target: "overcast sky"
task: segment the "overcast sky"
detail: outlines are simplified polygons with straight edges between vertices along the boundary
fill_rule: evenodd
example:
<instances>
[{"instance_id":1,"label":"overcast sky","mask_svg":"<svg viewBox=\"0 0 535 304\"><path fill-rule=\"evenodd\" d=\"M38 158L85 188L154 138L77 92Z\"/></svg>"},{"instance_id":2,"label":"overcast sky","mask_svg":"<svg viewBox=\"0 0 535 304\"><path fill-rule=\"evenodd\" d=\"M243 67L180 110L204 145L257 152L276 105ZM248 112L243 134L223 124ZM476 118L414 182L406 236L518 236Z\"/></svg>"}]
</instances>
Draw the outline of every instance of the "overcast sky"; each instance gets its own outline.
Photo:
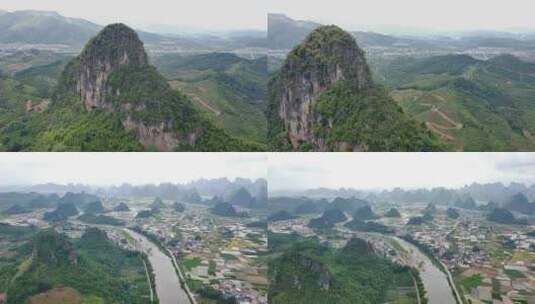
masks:
<instances>
[{"instance_id":1,"label":"overcast sky","mask_svg":"<svg viewBox=\"0 0 535 304\"><path fill-rule=\"evenodd\" d=\"M503 29L510 28L535 28L535 1L523 0L494 1L484 0L406 0L402 1L390 0L336 0L322 1L300 0L168 0L135 1L129 0L95 0L89 1L73 0L1 0L0 9L9 10L32 9L57 11L67 16L80 17L103 23L119 21L135 25L164 24L212 30L245 29L266 29L266 13L284 13L293 18L310 19L325 23L334 23L349 29L357 28L363 25L396 25L406 27L415 27L431 30Z\"/></svg>"},{"instance_id":2,"label":"overcast sky","mask_svg":"<svg viewBox=\"0 0 535 304\"><path fill-rule=\"evenodd\" d=\"M279 12L289 14L292 18L305 19L310 19L323 23L335 23L340 26L350 29L358 28L364 25L372 26L383 25L395 25L403 27L414 27L431 31L469 30L480 29L493 29L497 30L512 28L535 28L535 18L533 17L535 9L535 1L523 0L496 1L490 0L405 0L401 1L393 0L338 0L320 1L298 0L269 0L270 12Z\"/></svg>"},{"instance_id":3,"label":"overcast sky","mask_svg":"<svg viewBox=\"0 0 535 304\"><path fill-rule=\"evenodd\" d=\"M127 183L138 184L167 182L180 183L203 178L213 178L226 177L233 179L237 177L252 178L265 178L267 171L266 155L262 154L216 153L0 153L0 185L15 185L49 183L80 183L94 185L106 185Z\"/></svg>"},{"instance_id":4,"label":"overcast sky","mask_svg":"<svg viewBox=\"0 0 535 304\"><path fill-rule=\"evenodd\" d=\"M530 185L535 183L535 153L357 153L278 153L269 155L268 182L270 191L276 191L301 190L320 187L324 187L337 189L342 187L366 190L401 188L458 187L475 182L483 183L494 182L522 182Z\"/></svg>"}]
</instances>

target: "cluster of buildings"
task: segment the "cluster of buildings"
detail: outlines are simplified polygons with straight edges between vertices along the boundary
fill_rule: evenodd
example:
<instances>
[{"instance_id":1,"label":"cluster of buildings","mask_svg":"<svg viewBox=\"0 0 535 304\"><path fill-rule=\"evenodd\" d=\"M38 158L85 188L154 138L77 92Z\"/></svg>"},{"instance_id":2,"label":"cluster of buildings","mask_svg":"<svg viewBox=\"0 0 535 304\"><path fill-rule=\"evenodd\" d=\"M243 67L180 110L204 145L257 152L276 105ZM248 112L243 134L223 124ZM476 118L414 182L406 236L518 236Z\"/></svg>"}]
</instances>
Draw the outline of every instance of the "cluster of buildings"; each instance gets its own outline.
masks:
<instances>
[{"instance_id":1,"label":"cluster of buildings","mask_svg":"<svg viewBox=\"0 0 535 304\"><path fill-rule=\"evenodd\" d=\"M267 266L257 262L258 256L267 253L267 236L264 229L260 227L249 227L245 224L251 219L237 218L228 218L212 215L206 207L190 205L183 214L171 213L162 213L157 220L143 220L142 229L158 237L182 263L186 278L217 290L225 298L234 298L241 304L267 304Z\"/></svg>"},{"instance_id":2,"label":"cluster of buildings","mask_svg":"<svg viewBox=\"0 0 535 304\"><path fill-rule=\"evenodd\" d=\"M434 222L409 228L413 237L420 242L432 248L435 254L455 275L455 279L463 286L463 281L476 278L479 283L475 286L465 285L465 297L473 303L535 303L535 237L528 235L528 229L505 225L499 225L487 222L482 216L468 214L457 220L449 220L444 217L435 218Z\"/></svg>"},{"instance_id":3,"label":"cluster of buildings","mask_svg":"<svg viewBox=\"0 0 535 304\"><path fill-rule=\"evenodd\" d=\"M269 230L275 233L296 233L303 237L309 237L315 235L314 230L308 226L309 220L303 217L296 217L298 218L282 221L269 222Z\"/></svg>"}]
</instances>

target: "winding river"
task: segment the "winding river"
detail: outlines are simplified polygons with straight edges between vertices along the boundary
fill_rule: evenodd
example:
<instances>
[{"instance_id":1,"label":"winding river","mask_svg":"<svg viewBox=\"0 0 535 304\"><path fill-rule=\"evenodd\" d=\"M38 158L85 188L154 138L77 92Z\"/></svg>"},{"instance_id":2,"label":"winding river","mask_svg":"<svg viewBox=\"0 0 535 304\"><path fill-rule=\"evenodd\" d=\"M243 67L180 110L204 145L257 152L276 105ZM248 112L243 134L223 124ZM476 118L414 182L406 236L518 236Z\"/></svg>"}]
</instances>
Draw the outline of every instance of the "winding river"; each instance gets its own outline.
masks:
<instances>
[{"instance_id":1,"label":"winding river","mask_svg":"<svg viewBox=\"0 0 535 304\"><path fill-rule=\"evenodd\" d=\"M181 287L179 279L175 271L171 258L161 252L158 247L144 236L138 233L128 229L124 230L137 241L138 245L142 251L146 253L154 272L156 291L160 304L191 304L186 293Z\"/></svg>"},{"instance_id":2,"label":"winding river","mask_svg":"<svg viewBox=\"0 0 535 304\"><path fill-rule=\"evenodd\" d=\"M407 254L408 263L412 266L418 268L426 291L426 295L430 304L455 304L457 303L448 281L447 275L438 269L425 254L424 254L415 246L399 238L395 237L393 238L410 254Z\"/></svg>"}]
</instances>

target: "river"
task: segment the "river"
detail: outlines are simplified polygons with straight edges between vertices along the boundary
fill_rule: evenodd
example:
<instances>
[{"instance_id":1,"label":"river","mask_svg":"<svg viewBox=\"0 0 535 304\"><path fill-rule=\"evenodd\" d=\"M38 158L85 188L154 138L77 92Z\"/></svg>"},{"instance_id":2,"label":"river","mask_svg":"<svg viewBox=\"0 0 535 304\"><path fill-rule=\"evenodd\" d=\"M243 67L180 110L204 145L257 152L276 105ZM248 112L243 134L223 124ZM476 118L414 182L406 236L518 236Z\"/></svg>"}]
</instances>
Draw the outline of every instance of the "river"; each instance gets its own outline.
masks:
<instances>
[{"instance_id":1,"label":"river","mask_svg":"<svg viewBox=\"0 0 535 304\"><path fill-rule=\"evenodd\" d=\"M394 239L410 254L407 256L409 265L418 268L426 291L426 295L429 301L429 304L456 304L456 301L446 275L435 266L428 257L424 254L415 246L399 238L395 237Z\"/></svg>"},{"instance_id":2,"label":"river","mask_svg":"<svg viewBox=\"0 0 535 304\"><path fill-rule=\"evenodd\" d=\"M128 229L124 230L136 240L141 248L140 249L148 255L149 260L154 272L156 291L160 304L191 304L186 293L181 287L179 279L175 271L171 258L160 251L158 247L144 236L138 233Z\"/></svg>"}]
</instances>

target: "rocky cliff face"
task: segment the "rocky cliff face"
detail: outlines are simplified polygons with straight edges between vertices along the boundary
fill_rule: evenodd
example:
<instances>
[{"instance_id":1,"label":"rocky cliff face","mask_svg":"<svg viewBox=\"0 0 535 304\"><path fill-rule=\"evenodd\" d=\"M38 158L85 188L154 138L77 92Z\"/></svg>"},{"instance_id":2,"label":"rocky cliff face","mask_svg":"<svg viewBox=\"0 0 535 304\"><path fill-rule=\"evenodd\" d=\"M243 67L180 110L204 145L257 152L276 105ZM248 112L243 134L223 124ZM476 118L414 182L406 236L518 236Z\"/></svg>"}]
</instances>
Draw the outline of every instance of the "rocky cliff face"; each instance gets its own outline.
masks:
<instances>
[{"instance_id":1,"label":"rocky cliff face","mask_svg":"<svg viewBox=\"0 0 535 304\"><path fill-rule=\"evenodd\" d=\"M202 137L204 146L211 144L215 139L224 143L221 149L226 148L224 144L239 144L222 131L214 127L200 115L186 96L170 87L166 80L153 66L149 65L148 58L143 45L135 31L122 24L113 24L106 27L95 37L89 41L80 55L68 64L63 73L56 94L57 104L72 105L72 100L80 100L85 110L90 112L99 110L113 113L124 129L133 133L139 143L147 149L155 149L161 151L173 151L180 147L191 150L196 149L209 149L213 147L197 147L198 142ZM209 141L205 138L209 132L212 137Z\"/></svg>"},{"instance_id":2,"label":"rocky cliff face","mask_svg":"<svg viewBox=\"0 0 535 304\"><path fill-rule=\"evenodd\" d=\"M63 236L52 230L46 230L39 233L34 239L32 243L33 247L32 255L33 259L33 263L40 263L52 267L56 267L62 265L76 265L78 262L78 255L71 243Z\"/></svg>"},{"instance_id":3,"label":"rocky cliff face","mask_svg":"<svg viewBox=\"0 0 535 304\"><path fill-rule=\"evenodd\" d=\"M121 94L125 93L124 86L119 88L110 81L110 77L122 70L140 71L144 69L151 69L148 62L148 58L143 45L136 32L123 24L113 24L104 28L99 34L89 41L80 55L76 58L74 63L69 65L67 74L74 78L73 89L80 98L83 105L87 111L99 109L123 113L121 123L125 129L133 131L141 144L146 148L153 147L161 151L172 151L185 138L188 144L194 144L196 137L195 131L189 134L177 134L171 131L174 126L171 118L161 116L162 120L147 122L136 118L136 113L149 112L154 109L148 109L148 105L142 100L130 100L131 96L122 98ZM135 82L142 79L119 79L122 85L137 86ZM147 77L154 76L147 72ZM158 102L168 102L159 99ZM158 88L162 90L170 88Z\"/></svg>"},{"instance_id":4,"label":"rocky cliff face","mask_svg":"<svg viewBox=\"0 0 535 304\"><path fill-rule=\"evenodd\" d=\"M278 99L278 115L282 122L293 148L297 148L303 143L311 143L321 150L328 150L322 139L314 136L314 125L318 119L314 114L314 107L319 95L339 81L346 80L357 90L361 90L372 85L371 73L365 59L364 54L350 34L335 26L323 26L313 32L297 47L290 53L278 77L277 83ZM339 143L340 147L348 150L347 143Z\"/></svg>"},{"instance_id":5,"label":"rocky cliff face","mask_svg":"<svg viewBox=\"0 0 535 304\"><path fill-rule=\"evenodd\" d=\"M268 132L270 143L275 150L335 151L421 151L440 150L430 132L405 115L401 109L389 96L387 91L375 85L363 52L350 34L335 26L322 26L315 30L298 46L290 52L282 68L272 80L269 87Z\"/></svg>"},{"instance_id":6,"label":"rocky cliff face","mask_svg":"<svg viewBox=\"0 0 535 304\"><path fill-rule=\"evenodd\" d=\"M313 259L304 256L299 257L299 262L306 272L310 274L313 274L316 280L317 287L323 290L327 291L330 289L334 279L333 276L325 265ZM300 280L296 277L295 281L297 282Z\"/></svg>"},{"instance_id":7,"label":"rocky cliff face","mask_svg":"<svg viewBox=\"0 0 535 304\"><path fill-rule=\"evenodd\" d=\"M130 65L138 67L148 66L148 59L143 44L139 39L137 33L123 24L114 24L108 26L101 31L97 36L90 40L79 57L79 66L76 84L76 89L80 96L87 110L98 108L109 108L109 104L106 103L107 83L109 77L111 73L123 65Z\"/></svg>"}]
</instances>

